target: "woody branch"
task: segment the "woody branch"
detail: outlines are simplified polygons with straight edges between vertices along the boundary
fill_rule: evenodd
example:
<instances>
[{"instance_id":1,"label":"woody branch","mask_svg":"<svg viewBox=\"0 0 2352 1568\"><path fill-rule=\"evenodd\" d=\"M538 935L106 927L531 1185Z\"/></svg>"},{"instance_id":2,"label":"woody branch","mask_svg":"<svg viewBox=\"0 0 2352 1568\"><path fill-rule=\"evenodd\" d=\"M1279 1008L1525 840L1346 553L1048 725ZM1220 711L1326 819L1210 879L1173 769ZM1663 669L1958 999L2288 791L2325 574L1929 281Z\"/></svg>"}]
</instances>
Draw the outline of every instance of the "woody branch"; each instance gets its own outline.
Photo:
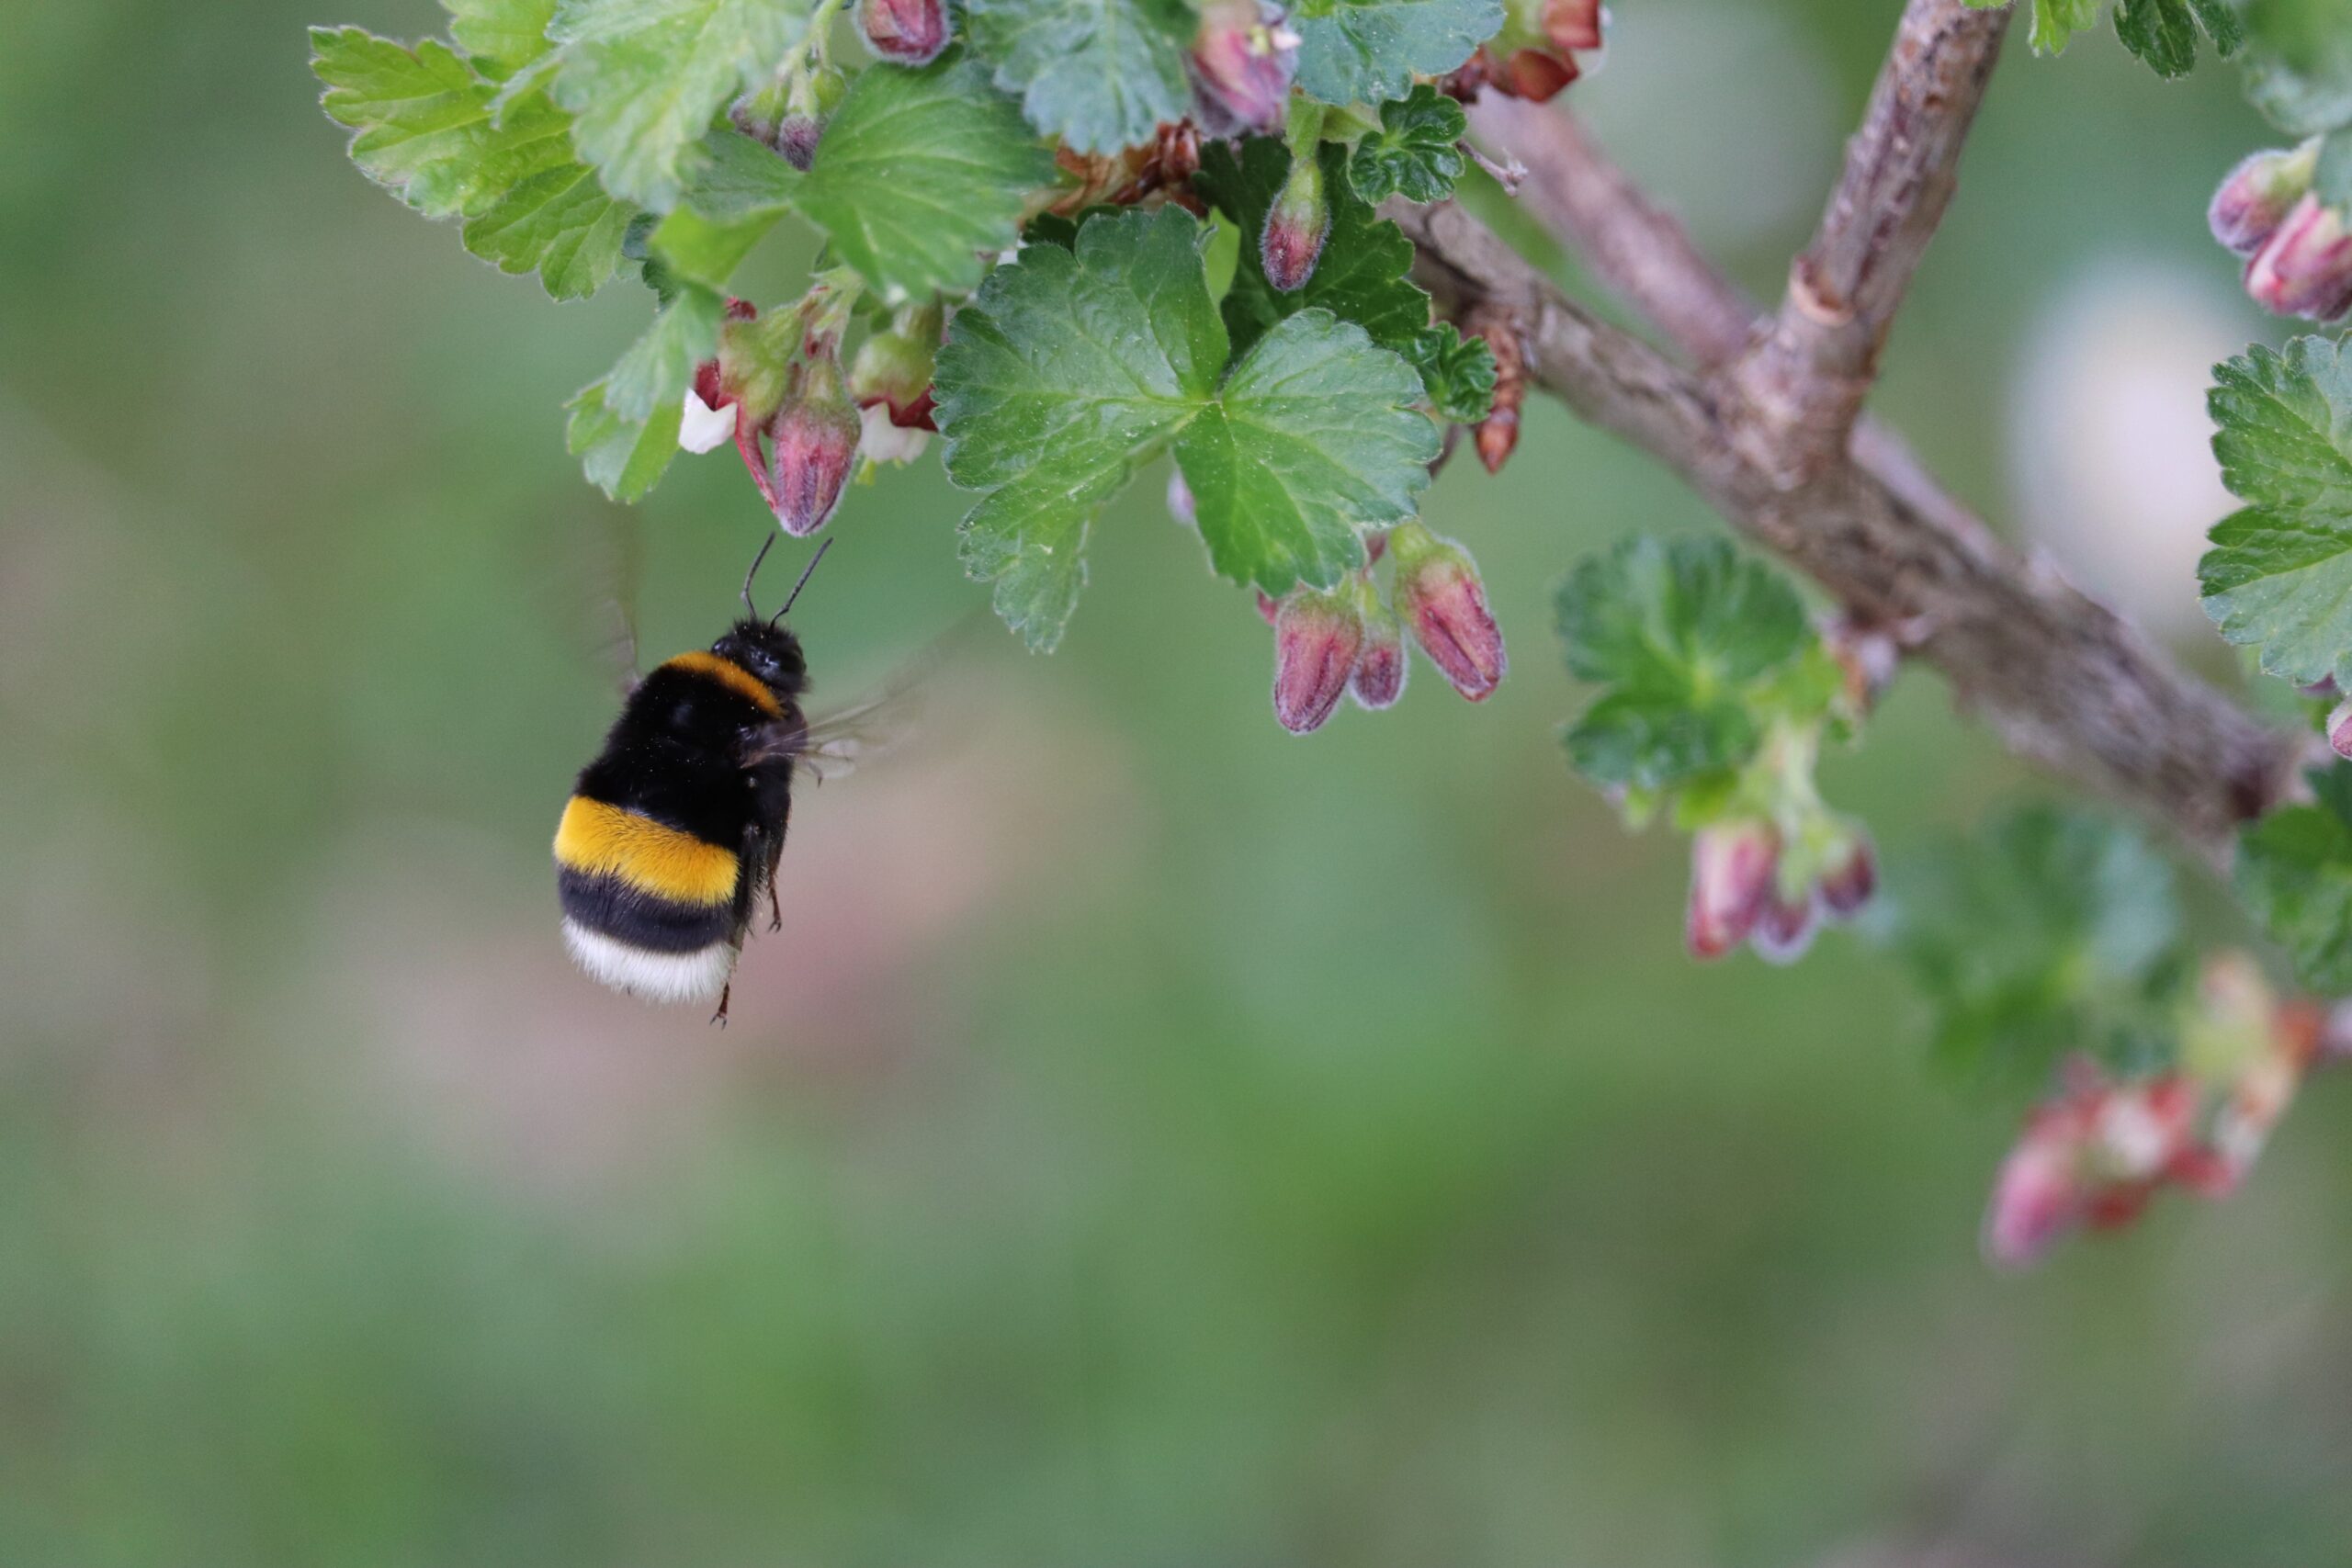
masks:
<instances>
[{"instance_id":1,"label":"woody branch","mask_svg":"<svg viewBox=\"0 0 2352 1568\"><path fill-rule=\"evenodd\" d=\"M1478 127L1528 165L1530 200L1693 361L1690 369L1582 310L1483 224L1454 205L1392 212L1421 250L1424 281L1452 308L1507 311L1523 341L1532 378L1586 421L1632 442L1681 475L1740 532L1808 574L1863 619L1911 630L1911 651L1946 674L1960 699L2020 754L2167 823L2211 858L2226 855L2233 828L2288 791L2306 742L2257 722L2170 664L2137 629L1997 538L1927 475L1900 442L1860 416L1883 344L1953 188L1961 149L2007 25L2007 11L1980 11L1953 0L1910 0L1817 234L1792 268L1789 292L1777 313L1760 321L1679 229L1563 121L1530 134L1536 114L1481 104Z\"/></svg>"}]
</instances>

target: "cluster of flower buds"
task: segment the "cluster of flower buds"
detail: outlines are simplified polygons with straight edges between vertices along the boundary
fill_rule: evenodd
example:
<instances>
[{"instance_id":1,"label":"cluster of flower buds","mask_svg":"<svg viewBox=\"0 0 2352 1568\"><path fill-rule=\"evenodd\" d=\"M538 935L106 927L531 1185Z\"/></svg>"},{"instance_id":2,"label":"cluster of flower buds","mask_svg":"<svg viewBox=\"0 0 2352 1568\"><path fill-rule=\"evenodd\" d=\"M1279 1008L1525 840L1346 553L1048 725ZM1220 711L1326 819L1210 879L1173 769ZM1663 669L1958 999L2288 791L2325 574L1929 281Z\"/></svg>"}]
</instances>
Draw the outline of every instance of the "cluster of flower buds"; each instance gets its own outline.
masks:
<instances>
[{"instance_id":1,"label":"cluster of flower buds","mask_svg":"<svg viewBox=\"0 0 2352 1568\"><path fill-rule=\"evenodd\" d=\"M1486 342L1497 372L1489 412L1476 428L1475 442L1480 460L1490 473L1498 473L1516 447L1527 387L1524 349L1514 312L1507 306L1487 302L1476 307L1463 321L1467 335Z\"/></svg>"},{"instance_id":2,"label":"cluster of flower buds","mask_svg":"<svg viewBox=\"0 0 2352 1568\"><path fill-rule=\"evenodd\" d=\"M935 300L901 307L886 329L870 334L852 362L849 393L860 409L863 428L859 449L869 462L911 462L922 453L930 433L934 432L933 378L943 323L943 310Z\"/></svg>"},{"instance_id":3,"label":"cluster of flower buds","mask_svg":"<svg viewBox=\"0 0 2352 1568\"><path fill-rule=\"evenodd\" d=\"M718 356L698 366L684 400L679 440L688 451L708 451L730 434L761 494L786 532L800 537L820 529L835 511L859 446L863 428L858 410L847 393L840 354L841 336L856 294L854 283L820 281L796 307L763 318L747 302L729 300Z\"/></svg>"},{"instance_id":4,"label":"cluster of flower buds","mask_svg":"<svg viewBox=\"0 0 2352 1568\"><path fill-rule=\"evenodd\" d=\"M1600 0L1506 0L1504 25L1498 33L1441 85L1448 94L1466 101L1484 90L1539 102L1550 99L1580 75L1597 67L1608 15Z\"/></svg>"},{"instance_id":5,"label":"cluster of flower buds","mask_svg":"<svg viewBox=\"0 0 2352 1568\"><path fill-rule=\"evenodd\" d=\"M2206 1196L2225 1196L2241 1183L2312 1066L2323 1054L2340 1055L2344 1024L2308 1001L2276 998L2253 961L2236 953L2209 959L2181 1020L2179 1066L2131 1078L2114 1077L2085 1058L2068 1062L2061 1092L2034 1110L1999 1171L1984 1222L1984 1249L1994 1263L2018 1267L2039 1260L2057 1241L2081 1228L2112 1229L2135 1220L2156 1192L2170 1185Z\"/></svg>"},{"instance_id":6,"label":"cluster of flower buds","mask_svg":"<svg viewBox=\"0 0 2352 1568\"><path fill-rule=\"evenodd\" d=\"M1417 523L1392 529L1384 547L1393 564L1392 589L1385 601L1373 571L1385 549L1375 539L1366 566L1329 591L1296 589L1278 601L1260 593L1260 609L1275 632L1274 711L1280 723L1296 734L1320 728L1346 695L1369 711L1387 708L1400 698L1408 672L1406 629L1457 692L1475 703L1492 694L1508 669L1505 649L1475 565L1459 545L1436 536ZM1172 482L1169 495L1171 511L1189 522L1190 494Z\"/></svg>"},{"instance_id":7,"label":"cluster of flower buds","mask_svg":"<svg viewBox=\"0 0 2352 1568\"><path fill-rule=\"evenodd\" d=\"M1279 130L1287 105L1300 37L1286 25L1283 9L1270 0L1206 0L1188 62L1202 129L1215 139Z\"/></svg>"},{"instance_id":8,"label":"cluster of flower buds","mask_svg":"<svg viewBox=\"0 0 2352 1568\"><path fill-rule=\"evenodd\" d=\"M2352 310L2352 226L2342 209L2323 201L2313 186L2318 165L2319 143L2316 138L2295 148L2265 150L2243 161L2219 186L2209 209L2209 222L2216 241L2247 259L2244 285L2255 301L2275 313L2334 321Z\"/></svg>"},{"instance_id":9,"label":"cluster of flower buds","mask_svg":"<svg viewBox=\"0 0 2352 1568\"><path fill-rule=\"evenodd\" d=\"M797 170L810 169L824 124L845 94L848 79L824 54L822 32L815 32L806 45L794 51L770 84L736 100L729 118L740 132L774 149Z\"/></svg>"},{"instance_id":10,"label":"cluster of flower buds","mask_svg":"<svg viewBox=\"0 0 2352 1568\"><path fill-rule=\"evenodd\" d=\"M1871 840L1860 826L1809 801L1771 814L1745 802L1697 829L1693 836L1690 887L1686 914L1686 945L1694 957L1707 960L1727 955L1744 942L1766 961L1785 965L1802 955L1823 923L1848 919L1866 906L1876 887L1876 862Z\"/></svg>"},{"instance_id":11,"label":"cluster of flower buds","mask_svg":"<svg viewBox=\"0 0 2352 1568\"><path fill-rule=\"evenodd\" d=\"M876 56L888 62L910 67L928 64L944 50L951 39L951 26L944 0L858 0L856 17L862 34Z\"/></svg>"}]
</instances>

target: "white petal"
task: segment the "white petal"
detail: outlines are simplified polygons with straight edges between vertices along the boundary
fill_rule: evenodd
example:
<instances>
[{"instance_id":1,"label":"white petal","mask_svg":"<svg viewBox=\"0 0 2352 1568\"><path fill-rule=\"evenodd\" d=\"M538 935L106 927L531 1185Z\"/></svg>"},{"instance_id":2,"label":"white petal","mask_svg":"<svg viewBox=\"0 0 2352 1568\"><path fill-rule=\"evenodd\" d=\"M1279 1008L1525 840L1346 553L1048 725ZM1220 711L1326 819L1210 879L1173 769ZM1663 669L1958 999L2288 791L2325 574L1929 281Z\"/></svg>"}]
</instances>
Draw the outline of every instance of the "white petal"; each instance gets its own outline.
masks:
<instances>
[{"instance_id":1,"label":"white petal","mask_svg":"<svg viewBox=\"0 0 2352 1568\"><path fill-rule=\"evenodd\" d=\"M869 461L908 463L919 458L926 446L930 432L899 426L891 422L887 403L878 402L860 409L862 430L859 453Z\"/></svg>"},{"instance_id":2,"label":"white petal","mask_svg":"<svg viewBox=\"0 0 2352 1568\"><path fill-rule=\"evenodd\" d=\"M690 386L684 393L679 437L679 446L686 451L698 454L710 451L733 437L736 421L733 408L711 409Z\"/></svg>"}]
</instances>

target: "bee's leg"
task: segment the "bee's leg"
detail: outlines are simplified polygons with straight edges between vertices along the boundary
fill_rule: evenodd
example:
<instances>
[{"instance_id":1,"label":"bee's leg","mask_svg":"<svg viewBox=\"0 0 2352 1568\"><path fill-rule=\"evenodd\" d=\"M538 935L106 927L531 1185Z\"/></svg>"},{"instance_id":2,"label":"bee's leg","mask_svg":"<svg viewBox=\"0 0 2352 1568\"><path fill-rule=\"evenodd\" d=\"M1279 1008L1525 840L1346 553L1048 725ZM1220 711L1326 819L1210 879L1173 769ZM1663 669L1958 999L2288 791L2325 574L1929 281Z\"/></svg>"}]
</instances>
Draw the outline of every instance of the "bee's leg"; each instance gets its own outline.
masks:
<instances>
[{"instance_id":1,"label":"bee's leg","mask_svg":"<svg viewBox=\"0 0 2352 1568\"><path fill-rule=\"evenodd\" d=\"M722 993L716 1010L709 1021L713 1025L724 1028L728 1020L729 1005L731 995L731 981L722 987Z\"/></svg>"},{"instance_id":2,"label":"bee's leg","mask_svg":"<svg viewBox=\"0 0 2352 1568\"><path fill-rule=\"evenodd\" d=\"M772 932L780 931L782 924L780 902L772 868L767 886L771 906L771 923L768 929Z\"/></svg>"}]
</instances>

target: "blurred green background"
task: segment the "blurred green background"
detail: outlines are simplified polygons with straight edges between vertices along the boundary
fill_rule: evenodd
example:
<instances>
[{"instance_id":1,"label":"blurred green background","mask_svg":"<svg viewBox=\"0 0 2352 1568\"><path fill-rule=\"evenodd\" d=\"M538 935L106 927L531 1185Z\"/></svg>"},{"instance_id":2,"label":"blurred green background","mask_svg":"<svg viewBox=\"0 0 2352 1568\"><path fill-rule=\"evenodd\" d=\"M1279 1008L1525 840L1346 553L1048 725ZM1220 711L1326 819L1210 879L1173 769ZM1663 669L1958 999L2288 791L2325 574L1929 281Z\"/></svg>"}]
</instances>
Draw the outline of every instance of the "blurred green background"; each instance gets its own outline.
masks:
<instances>
[{"instance_id":1,"label":"blurred green background","mask_svg":"<svg viewBox=\"0 0 2352 1568\"><path fill-rule=\"evenodd\" d=\"M685 459L638 513L605 505L561 451L560 405L639 330L640 292L559 309L366 185L314 104L303 24L437 31L428 0L19 4L0 28L0 1564L1298 1566L2317 1565L2352 1561L2352 1097L2318 1086L2237 1199L2162 1204L2140 1229L2007 1279L1976 1259L1979 1205L2018 1111L1936 1081L1901 978L1840 934L1792 971L1680 958L1681 843L1625 833L1562 764L1554 728L1580 701L1550 645L1548 587L1575 558L1627 530L1710 525L1670 479L1542 403L1500 479L1455 463L1428 506L1483 562L1517 660L1500 694L1474 709L1422 667L1400 708L1293 740L1270 716L1268 635L1143 483L1098 529L1091 587L1061 653L1031 660L991 626L962 640L914 751L805 799L783 873L788 930L752 943L727 1031L610 996L571 972L557 942L547 845L562 796L614 707L607 606L640 529L647 654L703 643L725 617L764 515L731 456ZM2190 597L2196 528L2220 510L2199 443L2201 365L2275 326L2246 310L2199 217L2217 176L2263 135L2222 69L2160 85L2101 31L2059 62L2012 51L1993 89L1951 219L1898 332L1881 403L1962 492L2214 660ZM1569 96L1754 288L1769 291L1811 223L1897 9L1892 0L1623 0L1609 68ZM826 694L847 698L984 602L952 560L956 499L930 462L852 493L799 617ZM1894 856L2037 787L1915 673L1825 783Z\"/></svg>"}]
</instances>

